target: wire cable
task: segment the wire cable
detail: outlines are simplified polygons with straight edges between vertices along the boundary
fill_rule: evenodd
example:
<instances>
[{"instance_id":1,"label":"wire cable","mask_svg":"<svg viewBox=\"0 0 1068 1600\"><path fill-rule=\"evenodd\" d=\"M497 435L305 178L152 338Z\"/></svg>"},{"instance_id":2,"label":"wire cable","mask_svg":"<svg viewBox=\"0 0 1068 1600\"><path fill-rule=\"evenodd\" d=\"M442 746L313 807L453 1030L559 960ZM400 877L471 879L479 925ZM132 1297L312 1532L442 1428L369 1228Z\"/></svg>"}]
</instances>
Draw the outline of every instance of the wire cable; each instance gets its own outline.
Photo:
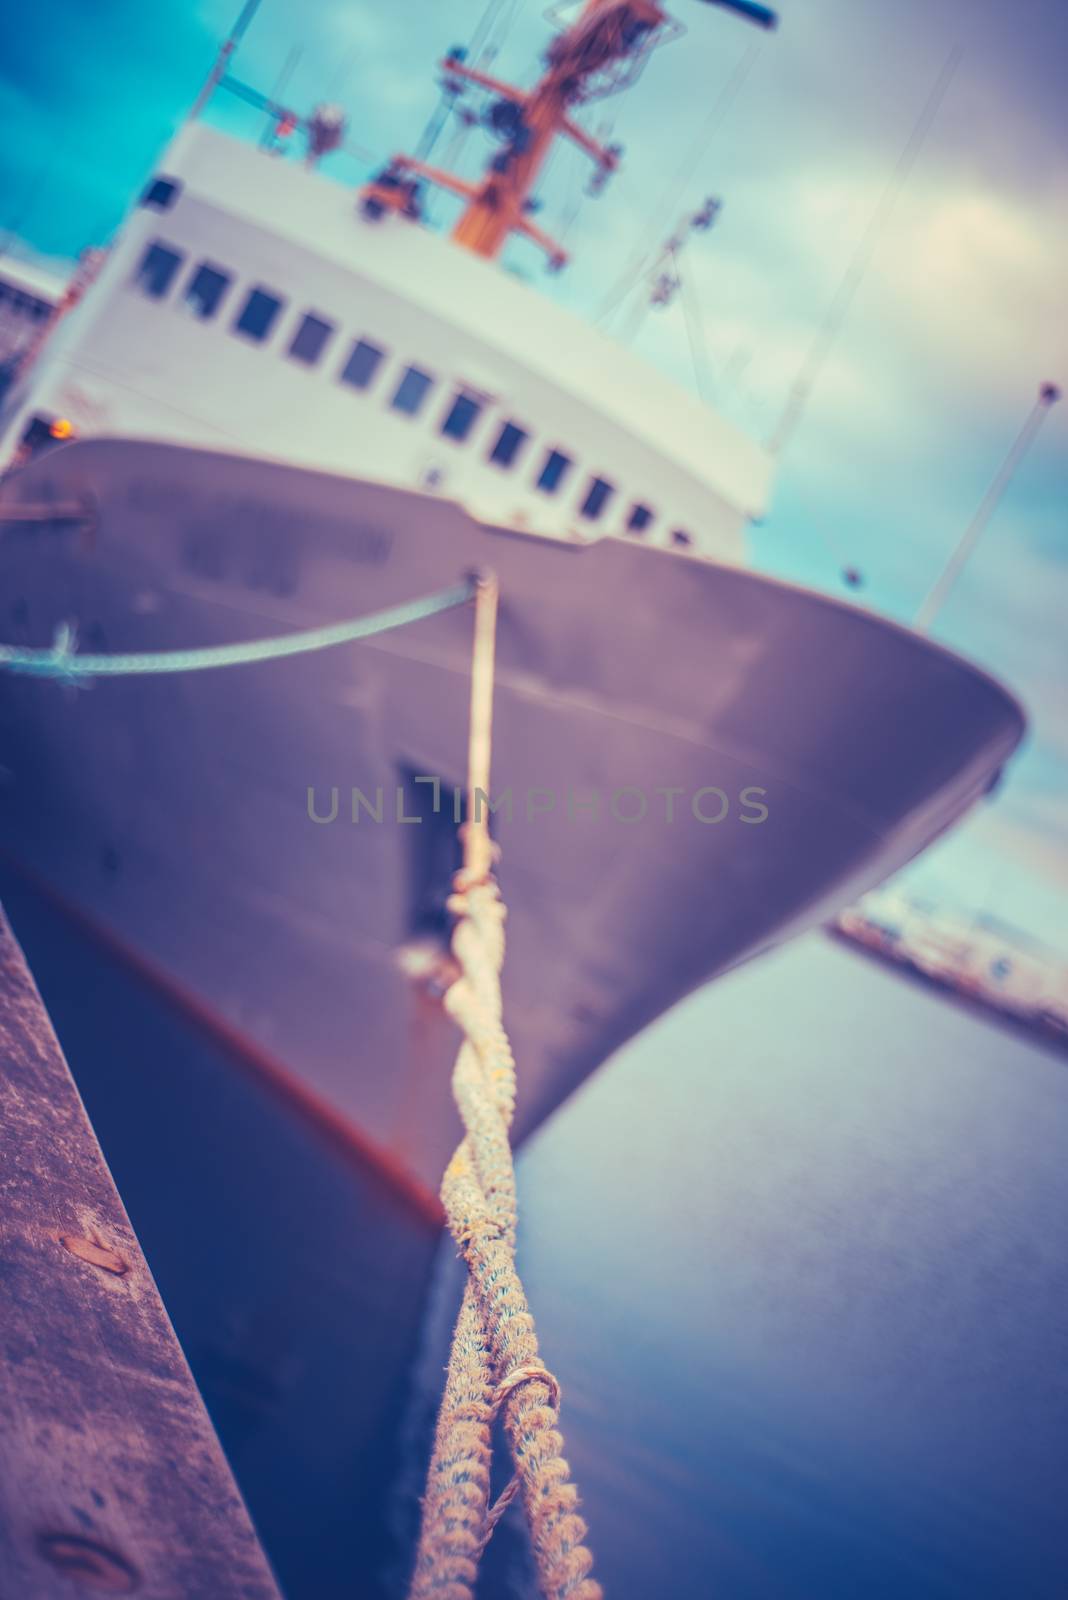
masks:
<instances>
[{"instance_id":1,"label":"wire cable","mask_svg":"<svg viewBox=\"0 0 1068 1600\"><path fill-rule=\"evenodd\" d=\"M49 651L0 645L0 667L16 672L80 685L95 677L173 673L228 667L303 654L370 637L467 603L475 593L475 580L469 579L446 590L350 621L270 638L229 645L158 652L78 656L74 629L66 623L60 627Z\"/></svg>"},{"instance_id":2,"label":"wire cable","mask_svg":"<svg viewBox=\"0 0 1068 1600\"><path fill-rule=\"evenodd\" d=\"M916 120L879 201L868 222L788 395L782 415L768 443L770 452L780 457L796 431L904 185L911 172L962 58L962 48L957 44L950 52Z\"/></svg>"},{"instance_id":3,"label":"wire cable","mask_svg":"<svg viewBox=\"0 0 1068 1600\"><path fill-rule=\"evenodd\" d=\"M599 325L612 316L640 281L660 248L660 233L681 205L683 193L693 177L711 142L748 79L759 55L762 40L749 46L739 59L712 106L689 151L680 164L671 183L661 191L661 200L651 220L640 225L635 245L627 264L608 292L593 319Z\"/></svg>"}]
</instances>

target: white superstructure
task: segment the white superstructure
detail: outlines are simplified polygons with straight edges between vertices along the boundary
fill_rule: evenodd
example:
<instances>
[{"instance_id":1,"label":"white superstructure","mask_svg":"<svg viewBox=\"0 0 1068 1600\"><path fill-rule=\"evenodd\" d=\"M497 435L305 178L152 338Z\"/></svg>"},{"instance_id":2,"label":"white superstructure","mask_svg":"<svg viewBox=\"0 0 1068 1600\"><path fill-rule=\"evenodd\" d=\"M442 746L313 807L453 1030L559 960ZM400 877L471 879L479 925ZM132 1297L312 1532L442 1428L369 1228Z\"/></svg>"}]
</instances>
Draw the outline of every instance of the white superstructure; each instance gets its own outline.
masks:
<instances>
[{"instance_id":1,"label":"white superstructure","mask_svg":"<svg viewBox=\"0 0 1068 1600\"><path fill-rule=\"evenodd\" d=\"M2 256L0 260L0 395L22 356L35 340L61 300L65 287L65 280L40 266L11 256Z\"/></svg>"},{"instance_id":2,"label":"white superstructure","mask_svg":"<svg viewBox=\"0 0 1068 1600\"><path fill-rule=\"evenodd\" d=\"M198 123L180 133L86 294L53 330L28 382L13 398L0 461L7 465L37 418L37 436L58 420L63 436L123 435L242 450L369 479L439 492L487 520L565 537L620 534L738 561L743 528L765 507L771 463L759 447L664 376L509 273L394 212L373 221L364 216L351 189Z\"/></svg>"}]
</instances>

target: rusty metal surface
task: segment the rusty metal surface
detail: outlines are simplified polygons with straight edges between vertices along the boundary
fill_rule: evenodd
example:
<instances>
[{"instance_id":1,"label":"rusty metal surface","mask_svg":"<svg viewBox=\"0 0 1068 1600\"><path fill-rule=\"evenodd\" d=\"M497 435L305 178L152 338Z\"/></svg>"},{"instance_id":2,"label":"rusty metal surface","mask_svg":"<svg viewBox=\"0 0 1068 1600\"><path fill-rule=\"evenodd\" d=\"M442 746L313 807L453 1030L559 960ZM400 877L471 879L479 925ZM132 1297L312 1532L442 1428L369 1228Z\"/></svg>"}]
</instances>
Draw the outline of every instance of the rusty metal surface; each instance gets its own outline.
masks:
<instances>
[{"instance_id":1,"label":"rusty metal surface","mask_svg":"<svg viewBox=\"0 0 1068 1600\"><path fill-rule=\"evenodd\" d=\"M277 1600L280 1595L111 1178L24 959L0 910L0 1594L9 1600L72 1600L79 1594L136 1594L156 1600Z\"/></svg>"}]
</instances>

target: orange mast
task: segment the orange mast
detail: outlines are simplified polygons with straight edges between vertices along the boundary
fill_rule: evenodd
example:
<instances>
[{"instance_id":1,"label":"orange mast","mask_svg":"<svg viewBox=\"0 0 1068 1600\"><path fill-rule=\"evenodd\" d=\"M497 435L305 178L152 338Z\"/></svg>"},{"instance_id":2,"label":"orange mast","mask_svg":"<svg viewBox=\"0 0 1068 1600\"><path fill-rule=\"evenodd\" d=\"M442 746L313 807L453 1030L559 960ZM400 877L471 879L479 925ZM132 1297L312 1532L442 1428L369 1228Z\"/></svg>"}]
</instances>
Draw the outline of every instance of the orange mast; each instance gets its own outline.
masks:
<instances>
[{"instance_id":1,"label":"orange mast","mask_svg":"<svg viewBox=\"0 0 1068 1600\"><path fill-rule=\"evenodd\" d=\"M571 107L628 85L671 19L655 0L586 0L579 18L550 45L542 78L529 92L499 81L450 55L443 64L447 83L467 82L497 95L493 121L507 141L477 186L408 156L396 156L385 173L370 183L364 193L365 211L374 216L389 208L417 216L417 186L420 179L450 190L468 202L451 236L464 247L489 259L498 256L512 232L523 234L545 250L552 266L561 267L567 258L559 244L529 220L531 193L556 136L567 135L592 157L604 177L616 168L619 148L598 144L570 116ZM710 0L765 27L775 27L775 14L749 0Z\"/></svg>"}]
</instances>

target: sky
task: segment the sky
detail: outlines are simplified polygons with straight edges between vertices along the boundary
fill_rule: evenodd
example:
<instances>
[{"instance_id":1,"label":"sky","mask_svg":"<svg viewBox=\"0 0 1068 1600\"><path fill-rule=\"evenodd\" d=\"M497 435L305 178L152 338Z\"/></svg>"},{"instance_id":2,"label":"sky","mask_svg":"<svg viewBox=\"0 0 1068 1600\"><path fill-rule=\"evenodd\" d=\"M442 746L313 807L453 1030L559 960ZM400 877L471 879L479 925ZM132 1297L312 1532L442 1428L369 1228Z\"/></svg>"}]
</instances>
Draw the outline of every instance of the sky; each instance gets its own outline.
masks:
<instances>
[{"instance_id":1,"label":"sky","mask_svg":"<svg viewBox=\"0 0 1068 1600\"><path fill-rule=\"evenodd\" d=\"M1056 0L781 0L779 30L768 35L709 5L673 0L686 35L660 47L628 94L589 105L580 118L593 133L624 144L623 166L597 200L582 197L590 168L579 151L561 145L542 184L540 223L563 237L574 262L554 278L524 241L510 247L505 264L589 319L604 325L759 438L771 437L805 357L876 213L883 215L870 258L799 425L782 453L770 513L750 536L755 565L911 621L1026 417L1042 380L1068 382L1068 15ZM1031 732L998 795L909 870L912 887L968 910L992 913L1068 950L1068 400L1054 407L932 632L1004 680L1029 709ZM234 0L57 0L9 19L0 71L0 250L62 260L109 238L193 98L238 8ZM324 98L347 108L352 138L378 159L415 146L439 99L434 64L448 47L482 38L485 69L530 84L551 30L540 0L263 0L233 70L264 91L288 71L287 98L301 110ZM641 257L712 193L724 202L713 231L692 235L682 255L686 291L662 311L646 307ZM492 150L487 134L446 125L433 157L473 174ZM943 87L905 182L887 189L924 105L940 79ZM264 122L231 98L217 97L211 119L255 138ZM354 185L372 170L368 162L339 153L326 170ZM840 573L847 563L864 573L863 589L846 591ZM452 221L449 200L431 206L438 226Z\"/></svg>"}]
</instances>

